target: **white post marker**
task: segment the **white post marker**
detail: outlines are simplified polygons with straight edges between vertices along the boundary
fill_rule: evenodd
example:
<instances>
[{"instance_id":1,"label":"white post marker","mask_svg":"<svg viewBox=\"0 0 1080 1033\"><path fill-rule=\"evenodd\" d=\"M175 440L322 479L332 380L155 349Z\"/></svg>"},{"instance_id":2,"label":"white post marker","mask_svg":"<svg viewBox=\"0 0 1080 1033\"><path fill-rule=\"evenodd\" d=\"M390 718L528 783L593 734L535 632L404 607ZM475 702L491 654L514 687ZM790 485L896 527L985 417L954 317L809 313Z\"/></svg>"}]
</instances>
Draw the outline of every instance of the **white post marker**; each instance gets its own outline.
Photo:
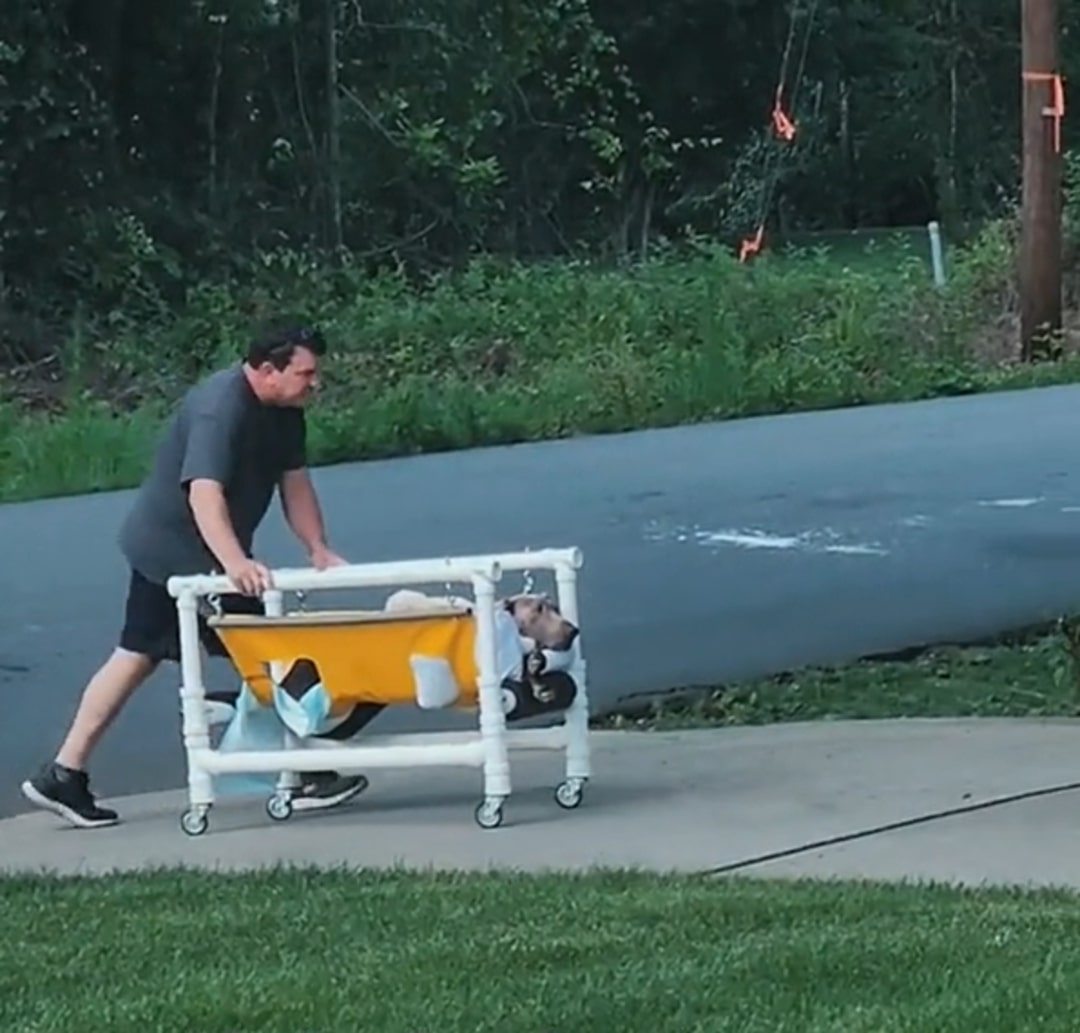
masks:
<instances>
[{"instance_id":1,"label":"white post marker","mask_svg":"<svg viewBox=\"0 0 1080 1033\"><path fill-rule=\"evenodd\" d=\"M928 230L934 285L940 288L944 286L946 281L945 274L941 229L938 220L928 222Z\"/></svg>"}]
</instances>

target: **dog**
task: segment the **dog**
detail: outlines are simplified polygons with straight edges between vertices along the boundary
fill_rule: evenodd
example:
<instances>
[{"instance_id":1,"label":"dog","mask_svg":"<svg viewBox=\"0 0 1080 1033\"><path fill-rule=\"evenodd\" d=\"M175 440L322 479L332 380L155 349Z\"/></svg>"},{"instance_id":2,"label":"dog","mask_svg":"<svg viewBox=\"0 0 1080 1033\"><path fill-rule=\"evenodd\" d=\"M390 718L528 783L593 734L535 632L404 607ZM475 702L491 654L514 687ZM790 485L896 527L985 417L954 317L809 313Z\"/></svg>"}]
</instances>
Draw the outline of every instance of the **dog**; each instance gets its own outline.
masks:
<instances>
[{"instance_id":1,"label":"dog","mask_svg":"<svg viewBox=\"0 0 1080 1033\"><path fill-rule=\"evenodd\" d=\"M548 666L544 650L561 653L568 653L579 634L579 629L562 615L556 602L547 593L520 593L496 601L496 605L511 616L517 628L525 656L524 671L536 700L545 704L553 701L554 693L539 677ZM392 594L383 606L388 613L428 612L438 610L470 611L472 607L470 600L455 596L430 596L412 589L401 589Z\"/></svg>"},{"instance_id":2,"label":"dog","mask_svg":"<svg viewBox=\"0 0 1080 1033\"><path fill-rule=\"evenodd\" d=\"M570 650L580 630L562 615L555 601L546 594L521 593L496 601L496 605L510 614L518 629L519 634L532 648L564 652ZM410 589L402 589L393 593L384 604L384 610L389 613L428 612L435 610L456 610L471 611L473 604L469 599L453 596L432 596Z\"/></svg>"}]
</instances>

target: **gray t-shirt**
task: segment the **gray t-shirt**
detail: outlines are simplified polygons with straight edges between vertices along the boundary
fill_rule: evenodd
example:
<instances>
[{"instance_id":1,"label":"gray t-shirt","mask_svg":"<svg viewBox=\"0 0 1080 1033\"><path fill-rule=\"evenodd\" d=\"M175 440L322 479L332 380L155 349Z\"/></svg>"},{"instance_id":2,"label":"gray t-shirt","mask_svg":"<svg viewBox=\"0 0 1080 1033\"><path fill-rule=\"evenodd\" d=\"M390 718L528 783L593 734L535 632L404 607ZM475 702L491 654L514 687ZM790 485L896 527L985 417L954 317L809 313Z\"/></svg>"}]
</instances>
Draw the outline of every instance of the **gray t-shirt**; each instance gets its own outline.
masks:
<instances>
[{"instance_id":1,"label":"gray t-shirt","mask_svg":"<svg viewBox=\"0 0 1080 1033\"><path fill-rule=\"evenodd\" d=\"M250 557L254 533L267 511L282 473L306 465L306 427L303 409L260 404L238 365L212 374L188 391L159 442L150 473L140 488L119 535L120 548L132 567L150 581L163 584L170 576L206 573L221 567L199 534L188 503L187 486L192 479L207 478L222 482L233 527L241 546Z\"/></svg>"}]
</instances>

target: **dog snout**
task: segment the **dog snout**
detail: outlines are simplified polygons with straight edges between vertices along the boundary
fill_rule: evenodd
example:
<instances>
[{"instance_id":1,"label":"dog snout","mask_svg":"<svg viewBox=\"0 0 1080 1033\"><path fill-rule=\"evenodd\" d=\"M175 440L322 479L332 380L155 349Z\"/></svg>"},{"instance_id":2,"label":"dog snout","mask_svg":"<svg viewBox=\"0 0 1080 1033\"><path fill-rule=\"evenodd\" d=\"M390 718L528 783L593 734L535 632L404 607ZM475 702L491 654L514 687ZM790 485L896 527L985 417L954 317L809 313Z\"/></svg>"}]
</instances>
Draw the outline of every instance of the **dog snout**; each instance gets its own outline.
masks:
<instances>
[{"instance_id":1,"label":"dog snout","mask_svg":"<svg viewBox=\"0 0 1080 1033\"><path fill-rule=\"evenodd\" d=\"M576 626L567 624L565 628L560 640L560 649L565 651L570 649L578 637L580 631Z\"/></svg>"}]
</instances>

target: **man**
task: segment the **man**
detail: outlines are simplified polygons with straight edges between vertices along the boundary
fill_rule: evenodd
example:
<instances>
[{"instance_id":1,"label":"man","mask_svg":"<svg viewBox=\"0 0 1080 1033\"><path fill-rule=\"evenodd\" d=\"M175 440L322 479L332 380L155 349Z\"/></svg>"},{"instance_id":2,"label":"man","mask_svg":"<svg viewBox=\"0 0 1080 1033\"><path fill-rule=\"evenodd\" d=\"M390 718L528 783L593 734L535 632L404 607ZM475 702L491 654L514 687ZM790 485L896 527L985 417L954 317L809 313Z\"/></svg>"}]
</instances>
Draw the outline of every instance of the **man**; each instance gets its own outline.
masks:
<instances>
[{"instance_id":1,"label":"man","mask_svg":"<svg viewBox=\"0 0 1080 1033\"><path fill-rule=\"evenodd\" d=\"M132 694L164 660L179 661L179 631L176 604L165 588L168 577L221 570L239 591L221 599L223 610L262 613L260 595L271 584L268 569L252 557L252 540L277 490L288 525L306 549L311 565L321 569L345 562L327 545L320 507L307 471L305 404L317 382L318 362L326 349L321 333L313 327L287 325L273 329L251 343L243 362L213 374L189 390L159 443L152 467L120 532L120 547L131 569L124 622L116 649L87 685L67 736L53 761L21 786L28 800L85 829L117 823L117 812L98 806L90 790L86 768L91 752ZM330 772L309 776L293 802L296 810L335 806L353 796L365 786L363 777L344 778ZM201 622L202 646L217 656L227 655L211 630Z\"/></svg>"}]
</instances>

